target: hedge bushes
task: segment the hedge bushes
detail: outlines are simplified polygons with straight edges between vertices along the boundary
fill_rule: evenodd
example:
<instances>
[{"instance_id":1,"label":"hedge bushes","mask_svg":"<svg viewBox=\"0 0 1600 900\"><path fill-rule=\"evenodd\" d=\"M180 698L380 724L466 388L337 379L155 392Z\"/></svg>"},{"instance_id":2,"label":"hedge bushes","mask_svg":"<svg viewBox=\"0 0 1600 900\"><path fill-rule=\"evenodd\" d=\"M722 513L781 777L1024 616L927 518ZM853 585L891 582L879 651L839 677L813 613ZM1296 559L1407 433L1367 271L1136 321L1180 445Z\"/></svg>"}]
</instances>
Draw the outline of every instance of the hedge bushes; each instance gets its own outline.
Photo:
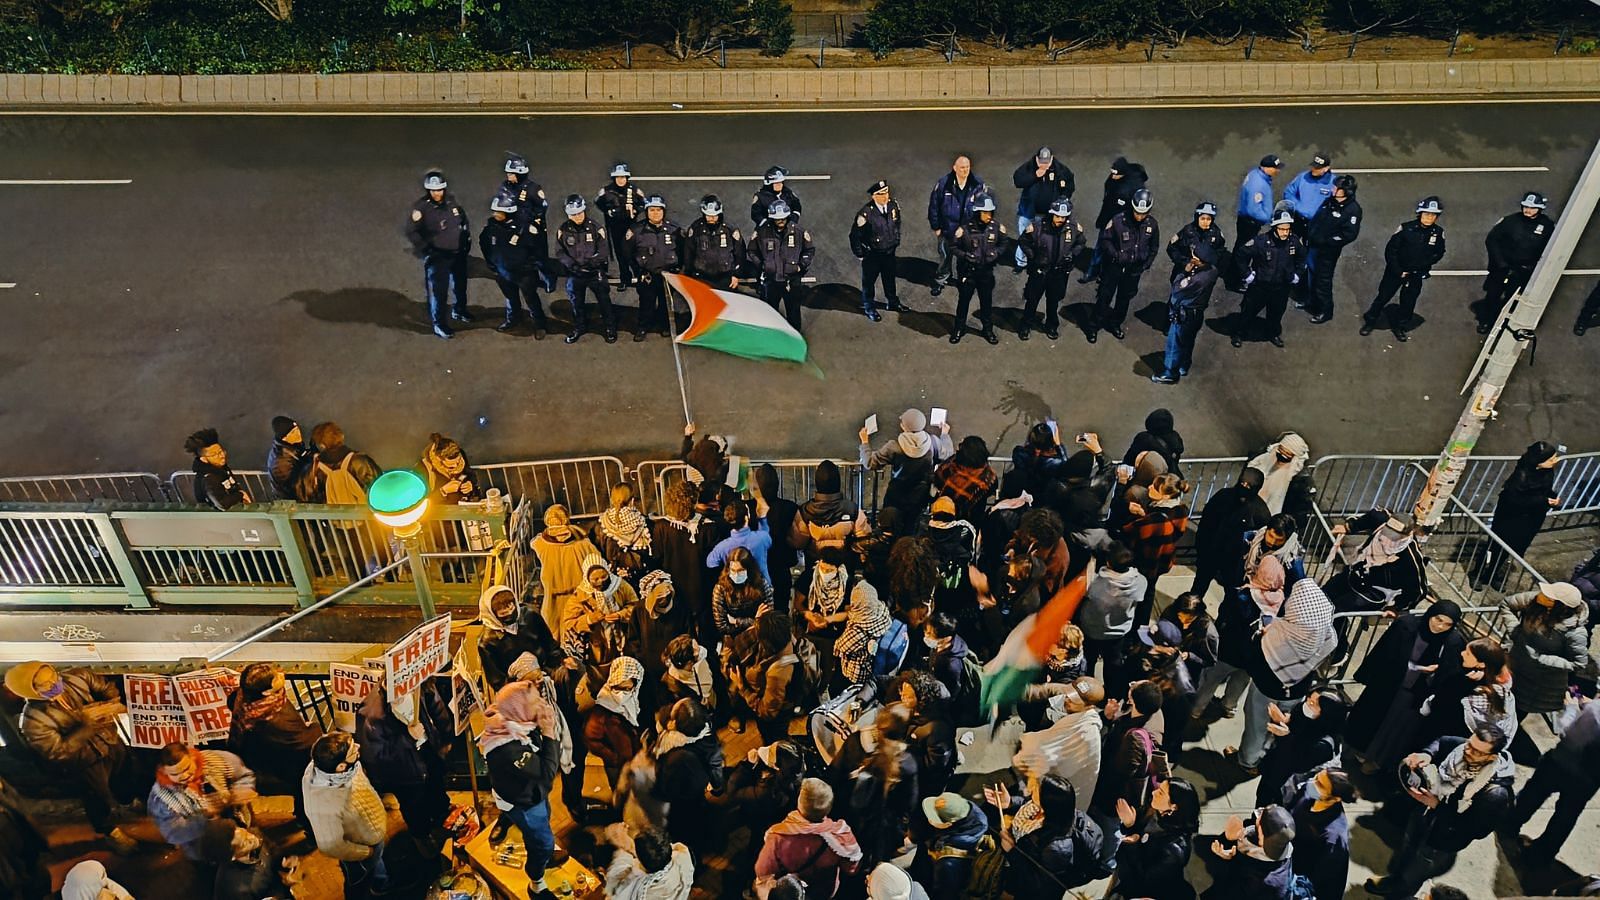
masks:
<instances>
[{"instance_id":1,"label":"hedge bushes","mask_svg":"<svg viewBox=\"0 0 1600 900\"><path fill-rule=\"evenodd\" d=\"M943 44L952 39L972 38L1007 48L1049 43L1058 46L1124 45L1153 38L1174 46L1191 37L1227 40L1245 34L1307 38L1317 29L1449 34L1459 27L1479 34L1516 33L1578 20L1593 11L1586 0L1270 0L950 0L880 0L863 26L863 40L879 56L895 48Z\"/></svg>"},{"instance_id":2,"label":"hedge bushes","mask_svg":"<svg viewBox=\"0 0 1600 900\"><path fill-rule=\"evenodd\" d=\"M0 0L0 70L145 74L381 71L454 71L576 67L552 57L558 50L581 50L623 42L659 43L681 59L715 52L721 42L782 54L793 41L792 13L785 0L610 0L601 16L594 5L568 0L466 0L467 27L462 30L460 0Z\"/></svg>"}]
</instances>

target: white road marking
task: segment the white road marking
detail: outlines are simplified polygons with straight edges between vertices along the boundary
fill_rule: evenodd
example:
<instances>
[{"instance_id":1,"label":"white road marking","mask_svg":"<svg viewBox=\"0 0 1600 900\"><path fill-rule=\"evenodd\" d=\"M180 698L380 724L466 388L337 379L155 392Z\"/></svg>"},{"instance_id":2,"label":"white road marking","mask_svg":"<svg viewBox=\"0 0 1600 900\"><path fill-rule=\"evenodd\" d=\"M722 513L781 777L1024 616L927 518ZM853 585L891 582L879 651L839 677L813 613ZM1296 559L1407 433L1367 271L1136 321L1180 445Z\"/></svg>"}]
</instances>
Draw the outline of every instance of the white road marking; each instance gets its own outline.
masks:
<instances>
[{"instance_id":1,"label":"white road marking","mask_svg":"<svg viewBox=\"0 0 1600 900\"><path fill-rule=\"evenodd\" d=\"M1345 174L1453 174L1545 172L1551 171L1547 166L1528 166L1514 167L1427 167L1369 168L1335 168L1336 173Z\"/></svg>"},{"instance_id":2,"label":"white road marking","mask_svg":"<svg viewBox=\"0 0 1600 900\"><path fill-rule=\"evenodd\" d=\"M296 117L518 117L678 115L714 115L796 113L844 113L1081 110L1174 109L1252 109L1263 108L1474 105L1516 105L1572 103L1600 103L1600 95L1539 98L1456 98L1421 101L1414 99L1166 103L1106 103L1024 104L1012 103L914 106L758 107L704 107L689 109L646 109L638 106L606 109L486 110L467 110L421 107L411 110L193 110L178 109L0 110L0 116L195 116Z\"/></svg>"},{"instance_id":3,"label":"white road marking","mask_svg":"<svg viewBox=\"0 0 1600 900\"><path fill-rule=\"evenodd\" d=\"M657 181L664 182L677 181L690 182L725 181L729 182L752 181L764 181L764 175L743 175L739 176L632 176L633 181ZM831 180L831 174L819 174L815 175L787 175L784 181L822 181Z\"/></svg>"},{"instance_id":4,"label":"white road marking","mask_svg":"<svg viewBox=\"0 0 1600 900\"><path fill-rule=\"evenodd\" d=\"M1430 274L1434 276L1471 276L1482 277L1488 274L1487 270L1475 270L1432 270ZM1569 269L1562 272L1563 276L1585 276L1600 275L1600 269Z\"/></svg>"},{"instance_id":5,"label":"white road marking","mask_svg":"<svg viewBox=\"0 0 1600 900\"><path fill-rule=\"evenodd\" d=\"M0 179L0 185L21 186L56 186L79 185L123 185L132 183L132 179Z\"/></svg>"},{"instance_id":6,"label":"white road marking","mask_svg":"<svg viewBox=\"0 0 1600 900\"><path fill-rule=\"evenodd\" d=\"M0 289L11 289L17 287L16 283L0 283Z\"/></svg>"}]
</instances>

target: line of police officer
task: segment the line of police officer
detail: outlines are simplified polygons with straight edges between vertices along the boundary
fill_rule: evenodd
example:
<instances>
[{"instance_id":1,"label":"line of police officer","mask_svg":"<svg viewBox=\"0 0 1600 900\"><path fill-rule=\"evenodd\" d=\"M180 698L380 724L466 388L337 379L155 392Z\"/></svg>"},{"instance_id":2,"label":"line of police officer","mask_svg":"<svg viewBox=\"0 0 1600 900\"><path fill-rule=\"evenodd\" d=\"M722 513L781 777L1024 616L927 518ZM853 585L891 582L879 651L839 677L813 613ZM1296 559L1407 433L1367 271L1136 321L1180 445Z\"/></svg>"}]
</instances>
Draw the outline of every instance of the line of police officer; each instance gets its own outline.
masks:
<instances>
[{"instance_id":1,"label":"line of police officer","mask_svg":"<svg viewBox=\"0 0 1600 900\"><path fill-rule=\"evenodd\" d=\"M522 322L524 300L539 340L548 325L535 288L553 292L557 273L564 274L575 319L568 344L588 331L587 296L599 307L606 342L616 342L617 328L607 275L614 259L621 290L637 285L641 299L635 341L653 327L666 335L670 307L662 272L681 271L725 289L739 288L742 272L755 272L757 292L799 331L802 283L816 254L810 232L798 222L801 205L781 166L768 169L750 204L755 228L748 241L724 220L722 203L714 194L702 198L699 218L684 229L666 218L664 201L637 188L625 163L617 163L595 200L605 224L589 219L582 195L568 196L553 258L549 255L545 192L528 175L527 159L511 153L479 245L507 302L502 332ZM1166 364L1151 380L1173 384L1189 371L1196 337L1218 279L1244 296L1229 337L1236 349L1259 321L1272 345L1283 348L1282 318L1292 298L1319 325L1333 317L1333 279L1341 254L1360 234L1362 215L1355 176L1334 174L1329 154L1319 151L1274 204L1272 182L1284 163L1270 153L1245 175L1239 191L1234 249L1228 255L1213 201L1203 200L1166 246L1172 265ZM1071 272L1089 241L1073 210L1074 175L1043 146L1013 174L1020 192L1014 270L1026 274L1019 339L1028 341L1044 299L1043 332L1058 340L1060 312ZM981 336L998 344L993 325L994 270L1011 239L995 217L995 197L961 154L929 194L928 221L941 257L930 288L935 297L954 279L959 295L950 343L966 335L972 296L978 296ZM1086 281L1098 280L1093 311L1082 327L1091 344L1102 329L1121 341L1129 306L1161 245L1145 168L1118 156L1109 170ZM421 260L434 333L451 337L450 321L471 321L465 298L468 223L440 171L424 175L425 195L413 205L408 234ZM1361 335L1371 334L1397 296L1390 324L1398 341L1407 341L1422 283L1445 252L1441 200L1430 195L1385 243L1385 272L1363 319ZM1488 235L1489 271L1479 312L1479 331L1486 334L1504 305L1527 280L1553 229L1542 194L1528 192L1519 213L1504 218ZM861 265L861 306L869 321L881 321L875 294L880 284L889 310L905 311L897 290L897 253L902 237L902 209L883 180L872 183L849 231L850 246ZM1587 305L1576 329L1580 335L1592 314Z\"/></svg>"}]
</instances>

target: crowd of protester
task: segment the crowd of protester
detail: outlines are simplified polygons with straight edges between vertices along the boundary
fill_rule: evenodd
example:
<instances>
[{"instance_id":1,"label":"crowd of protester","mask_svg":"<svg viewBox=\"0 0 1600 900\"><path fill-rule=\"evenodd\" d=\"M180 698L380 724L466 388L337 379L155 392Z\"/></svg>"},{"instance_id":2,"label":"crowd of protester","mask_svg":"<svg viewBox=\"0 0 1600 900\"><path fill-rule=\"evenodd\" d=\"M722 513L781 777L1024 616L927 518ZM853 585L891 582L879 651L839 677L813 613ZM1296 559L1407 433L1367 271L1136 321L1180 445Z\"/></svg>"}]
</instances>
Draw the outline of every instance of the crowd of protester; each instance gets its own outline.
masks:
<instances>
[{"instance_id":1,"label":"crowd of protester","mask_svg":"<svg viewBox=\"0 0 1600 900\"><path fill-rule=\"evenodd\" d=\"M1380 508L1335 524L1344 562L1319 584L1304 559L1306 441L1285 432L1194 512L1174 416L1156 409L1119 459L1090 431L1066 441L1053 420L1032 426L998 477L986 442L906 410L896 435L875 450L860 433L858 461L889 474L883 506L871 517L858 507L833 461L816 464L809 497L784 497L772 466L755 467L741 492L726 438L686 427L680 452L687 476L667 489L660 515L646 515L629 485L613 488L608 508L587 526L552 504L531 544L539 574L527 596L495 583L481 593L477 650L492 699L477 743L497 811L490 842L520 834L531 899L554 897L545 870L568 854L552 827L553 802L600 840L605 895L614 898L684 899L715 857L723 896L786 898L1036 897L1109 879L1108 898L1191 898L1190 859L1203 854L1215 881L1205 897L1293 899L1344 897L1350 869L1350 804L1360 791L1404 830L1385 874L1365 884L1378 897L1464 897L1443 883L1460 853L1496 832L1529 864L1552 861L1600 783L1600 717L1591 626L1600 612L1600 553L1562 581L1504 598L1505 640L1467 633L1462 607L1430 592L1410 517ZM306 718L275 662L245 665L231 701L232 732L214 744L130 751L114 725L125 708L116 682L88 670L28 661L6 670L28 748L80 796L93 829L121 853L138 849L123 827L142 805L165 841L214 874L216 898L290 897L300 873L298 856L253 821L258 796L288 796L309 841L342 867L347 898L401 891L453 830L446 764L460 743L448 706L449 679L432 679L400 710L377 689L360 705L352 731L326 731ZM381 471L330 422L311 430L280 416L268 462L274 492L300 501L351 502ZM1224 752L1241 784L1255 778L1254 811L1200 835L1203 792L1177 769L1217 719L1243 717L1243 737ZM1064 601L1077 604L1017 701L985 710L980 699L1007 637ZM1531 445L1503 491L1496 532L1558 505L1549 475L1557 449ZM15 836L0 876L18 896L44 896L43 842L18 804L0 792L0 832ZM220 508L251 502L212 429L191 435L199 500ZM482 494L459 444L435 433L420 458L434 497L450 503ZM972 732L992 740L1013 716L1023 725L1008 772L958 775ZM1535 715L1559 738L1517 791L1510 743ZM1382 612L1382 635L1363 646L1352 692L1327 680L1358 643L1337 612ZM64 898L129 898L99 862L86 860L66 875ZM1180 537L1194 533L1194 580L1167 590ZM1555 811L1537 839L1516 836L1553 793ZM392 837L382 795L393 795L406 827ZM585 791L592 756L609 791ZM409 844L404 873L390 865L396 841ZM726 839L741 825L753 838L741 848Z\"/></svg>"}]
</instances>

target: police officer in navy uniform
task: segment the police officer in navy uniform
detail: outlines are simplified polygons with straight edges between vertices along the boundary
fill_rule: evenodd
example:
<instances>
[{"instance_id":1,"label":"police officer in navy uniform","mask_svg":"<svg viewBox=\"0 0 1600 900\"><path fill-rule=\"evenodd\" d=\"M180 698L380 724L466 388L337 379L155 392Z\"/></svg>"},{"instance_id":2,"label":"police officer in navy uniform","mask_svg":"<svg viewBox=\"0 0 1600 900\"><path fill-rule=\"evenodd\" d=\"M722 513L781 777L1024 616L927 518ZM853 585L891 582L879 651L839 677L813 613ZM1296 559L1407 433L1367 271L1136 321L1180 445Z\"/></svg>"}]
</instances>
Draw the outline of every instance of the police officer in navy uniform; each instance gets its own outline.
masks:
<instances>
[{"instance_id":1,"label":"police officer in navy uniform","mask_svg":"<svg viewBox=\"0 0 1600 900\"><path fill-rule=\"evenodd\" d=\"M896 252L901 240L901 214L899 204L891 198L889 184L879 179L868 188L870 199L859 211L848 234L852 251L861 262L861 301L864 314L871 321L876 322L882 319L875 306L875 282L881 279L888 309L897 312L904 310L897 296L896 281Z\"/></svg>"},{"instance_id":2,"label":"police officer in navy uniform","mask_svg":"<svg viewBox=\"0 0 1600 900\"><path fill-rule=\"evenodd\" d=\"M801 327L801 299L802 279L809 269L815 252L811 236L800 224L784 200L779 199L768 208L766 219L757 228L748 246L748 264L758 273L760 297L776 310L781 304L790 325L798 332Z\"/></svg>"},{"instance_id":3,"label":"police officer in navy uniform","mask_svg":"<svg viewBox=\"0 0 1600 900\"><path fill-rule=\"evenodd\" d=\"M1477 330L1479 334L1488 334L1506 304L1515 293L1524 288L1554 229L1554 223L1544 212L1548 201L1541 193L1529 191L1522 197L1520 213L1506 216L1492 228L1486 238L1488 258L1488 274L1484 282L1485 296L1480 310Z\"/></svg>"},{"instance_id":4,"label":"police officer in navy uniform","mask_svg":"<svg viewBox=\"0 0 1600 900\"><path fill-rule=\"evenodd\" d=\"M1058 312L1074 262L1086 242L1083 226L1075 219L1072 202L1064 197L1058 197L1045 215L1033 221L1019 239L1028 273L1023 292L1025 304L1018 335L1020 340L1028 341L1041 295L1046 299L1046 315L1043 327L1044 334L1051 340L1058 340Z\"/></svg>"},{"instance_id":5,"label":"police officer in navy uniform","mask_svg":"<svg viewBox=\"0 0 1600 900\"><path fill-rule=\"evenodd\" d=\"M1335 178L1331 196L1325 200L1309 222L1307 230L1309 249L1307 260L1311 290L1307 310L1312 324L1321 324L1331 320L1333 313L1333 283L1335 270L1343 250L1359 237L1362 208L1356 199L1357 183L1354 175L1342 174Z\"/></svg>"},{"instance_id":6,"label":"police officer in navy uniform","mask_svg":"<svg viewBox=\"0 0 1600 900\"><path fill-rule=\"evenodd\" d=\"M704 195L700 204L701 216L685 230L682 248L682 264L684 272L717 288L729 290L737 289L740 283L739 273L746 256L745 244L740 231L727 223L722 202L718 195Z\"/></svg>"},{"instance_id":7,"label":"police officer in navy uniform","mask_svg":"<svg viewBox=\"0 0 1600 900\"><path fill-rule=\"evenodd\" d=\"M522 294L526 295L530 315L535 327L534 338L541 341L546 335L547 321L535 288L538 272L534 251L536 239L531 221L519 215L521 211L515 195L502 189L490 203L491 214L479 235L479 247L506 301L505 319L495 330L506 333L522 320Z\"/></svg>"},{"instance_id":8,"label":"police officer in navy uniform","mask_svg":"<svg viewBox=\"0 0 1600 900\"><path fill-rule=\"evenodd\" d=\"M1007 234L1004 226L995 217L996 204L993 196L986 193L979 195L974 204L972 217L954 232L953 251L956 257L958 299L954 322L949 339L952 344L957 344L965 333L972 296L977 293L980 305L979 316L982 325L981 336L991 345L998 344L999 340L992 326L993 311L994 271L1007 243ZM1061 277L1064 292L1066 272Z\"/></svg>"},{"instance_id":9,"label":"police officer in navy uniform","mask_svg":"<svg viewBox=\"0 0 1600 900\"><path fill-rule=\"evenodd\" d=\"M1203 200L1196 204L1193 220L1178 230L1169 241L1166 252L1174 267L1171 281L1177 282L1178 271L1189 268L1194 257L1193 249L1201 244L1209 245L1214 251L1211 258L1212 264L1216 265L1226 257L1226 239L1216 221L1218 208L1212 200ZM1210 301L1209 294L1204 300Z\"/></svg>"},{"instance_id":10,"label":"police officer in navy uniform","mask_svg":"<svg viewBox=\"0 0 1600 900\"><path fill-rule=\"evenodd\" d=\"M1367 336L1375 329L1386 305L1399 293L1398 314L1393 320L1393 331L1397 342L1409 341L1409 329L1423 282L1429 277L1432 267L1443 257L1445 250L1444 229L1437 224L1443 208L1438 196L1428 196L1416 205L1416 219L1402 224L1390 238L1385 247L1385 268L1375 297L1364 315L1360 335Z\"/></svg>"},{"instance_id":11,"label":"police officer in navy uniform","mask_svg":"<svg viewBox=\"0 0 1600 900\"><path fill-rule=\"evenodd\" d=\"M951 170L937 181L930 192L927 214L928 223L937 244L940 259L930 286L930 293L936 297L955 277L957 255L954 245L954 232L971 220L975 202L988 192L984 182L972 169L971 158L964 154L958 154L952 162Z\"/></svg>"},{"instance_id":12,"label":"police officer in navy uniform","mask_svg":"<svg viewBox=\"0 0 1600 900\"><path fill-rule=\"evenodd\" d=\"M615 343L617 339L616 318L610 295L607 274L611 256L606 229L586 215L587 205L581 195L573 194L566 199L564 209L568 218L557 229L557 260L567 273L566 291L572 306L574 318L573 331L564 339L567 344L575 343L587 330L585 293L592 292L600 308L604 326L604 338L607 343Z\"/></svg>"},{"instance_id":13,"label":"police officer in navy uniform","mask_svg":"<svg viewBox=\"0 0 1600 900\"><path fill-rule=\"evenodd\" d=\"M1240 311L1230 336L1230 344L1236 348L1242 346L1242 338L1258 315L1265 310L1269 340L1275 347L1282 348L1282 318L1287 308L1291 289L1306 277L1306 246L1303 238L1294 233L1295 218L1292 208L1287 206L1274 212L1269 222L1269 229L1251 238L1240 248L1245 294Z\"/></svg>"},{"instance_id":14,"label":"police officer in navy uniform","mask_svg":"<svg viewBox=\"0 0 1600 900\"><path fill-rule=\"evenodd\" d=\"M531 224L535 227L530 232L533 242L529 255L537 269L537 274L545 292L553 293L557 287L549 258L549 232L547 224L548 200L541 186L529 177L530 168L526 158L518 154L508 152L504 167L505 177L500 190L511 194L517 202L518 210L514 217L520 224ZM530 293L530 306L538 302Z\"/></svg>"},{"instance_id":15,"label":"police officer in navy uniform","mask_svg":"<svg viewBox=\"0 0 1600 900\"><path fill-rule=\"evenodd\" d=\"M595 205L604 213L606 228L610 235L612 256L616 259L619 281L619 290L627 290L636 280L634 261L623 249L623 235L642 216L646 197L642 190L631 183L631 172L626 162L619 162L610 170L611 179L596 196Z\"/></svg>"},{"instance_id":16,"label":"police officer in navy uniform","mask_svg":"<svg viewBox=\"0 0 1600 900\"><path fill-rule=\"evenodd\" d=\"M1154 264L1159 248L1159 225L1150 211L1153 207L1153 197L1147 189L1140 189L1132 195L1129 208L1114 215L1100 232L1098 243L1101 266L1100 280L1096 293L1096 308L1085 335L1090 343L1096 343L1098 330L1103 328L1119 341L1125 337L1123 325L1131 300L1137 293L1142 274Z\"/></svg>"},{"instance_id":17,"label":"police officer in navy uniform","mask_svg":"<svg viewBox=\"0 0 1600 900\"><path fill-rule=\"evenodd\" d=\"M763 186L752 196L751 217L754 226L759 226L768 216L768 212L773 203L780 199L784 201L792 215L799 216L802 211L800 200L784 181L790 173L781 166L773 166L766 171L763 177Z\"/></svg>"},{"instance_id":18,"label":"police officer in navy uniform","mask_svg":"<svg viewBox=\"0 0 1600 900\"><path fill-rule=\"evenodd\" d=\"M425 173L423 184L426 193L413 204L406 233L415 253L424 263L425 289L433 331L439 338L450 339L454 333L446 321L447 293L453 294L454 302L448 316L456 321L471 322L472 317L467 308L466 292L467 270L471 241L467 216L453 196L447 193L448 184L441 170L431 170Z\"/></svg>"},{"instance_id":19,"label":"police officer in navy uniform","mask_svg":"<svg viewBox=\"0 0 1600 900\"><path fill-rule=\"evenodd\" d=\"M664 273L679 271L682 239L679 226L667 219L665 201L658 195L650 195L644 202L645 219L635 224L624 236L624 244L629 257L634 262L638 276L639 312L633 338L635 342L643 341L649 326L653 323L662 335L667 335L667 298Z\"/></svg>"},{"instance_id":20,"label":"police officer in navy uniform","mask_svg":"<svg viewBox=\"0 0 1600 900\"><path fill-rule=\"evenodd\" d=\"M1189 374L1196 338L1203 324L1205 313L1219 276L1218 263L1221 250L1215 242L1201 240L1188 244L1189 259L1174 268L1168 302L1169 323L1162 371L1151 375L1151 381L1158 384L1177 384L1181 378ZM1169 256L1174 247L1169 243Z\"/></svg>"}]
</instances>

